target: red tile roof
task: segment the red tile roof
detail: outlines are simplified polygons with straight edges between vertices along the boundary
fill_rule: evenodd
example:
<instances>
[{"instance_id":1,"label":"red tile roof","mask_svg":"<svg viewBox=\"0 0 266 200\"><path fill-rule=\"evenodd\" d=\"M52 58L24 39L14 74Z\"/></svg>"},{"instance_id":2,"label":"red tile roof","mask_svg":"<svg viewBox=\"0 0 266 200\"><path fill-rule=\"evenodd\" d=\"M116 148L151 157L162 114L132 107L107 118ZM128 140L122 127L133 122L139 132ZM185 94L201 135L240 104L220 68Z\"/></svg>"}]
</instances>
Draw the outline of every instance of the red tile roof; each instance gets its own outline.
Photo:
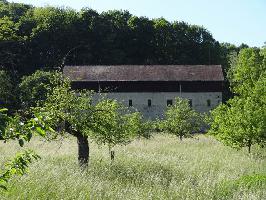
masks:
<instances>
[{"instance_id":1,"label":"red tile roof","mask_svg":"<svg viewBox=\"0 0 266 200\"><path fill-rule=\"evenodd\" d=\"M73 81L223 81L224 78L221 65L116 65L114 66L65 66L63 71L64 75L68 77Z\"/></svg>"}]
</instances>

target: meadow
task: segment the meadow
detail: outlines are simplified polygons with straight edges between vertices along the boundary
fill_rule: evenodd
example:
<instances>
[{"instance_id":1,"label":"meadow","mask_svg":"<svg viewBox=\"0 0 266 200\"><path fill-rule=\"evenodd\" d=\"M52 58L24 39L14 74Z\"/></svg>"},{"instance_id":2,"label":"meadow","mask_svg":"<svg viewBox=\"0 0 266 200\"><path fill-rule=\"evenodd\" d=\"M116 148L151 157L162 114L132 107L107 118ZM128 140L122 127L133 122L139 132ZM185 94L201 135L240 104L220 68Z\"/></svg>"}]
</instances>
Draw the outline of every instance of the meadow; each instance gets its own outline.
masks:
<instances>
[{"instance_id":1,"label":"meadow","mask_svg":"<svg viewBox=\"0 0 266 200\"><path fill-rule=\"evenodd\" d=\"M104 146L100 147L91 142L90 149L90 164L87 170L80 169L77 160L77 146L75 138L69 137L50 142L45 142L35 137L26 147L35 150L42 158L30 165L30 170L26 175L13 177L8 185L8 191L0 190L0 200L27 199L148 199L266 199L266 151L258 147L254 147L251 154L247 154L247 149L237 150L225 146L209 136L201 135L181 141L175 136L158 134L150 139L139 139L126 146L115 147L116 155L114 162L110 162L108 148ZM17 150L21 150L18 144L12 142L5 144L0 142L0 163L13 156Z\"/></svg>"}]
</instances>

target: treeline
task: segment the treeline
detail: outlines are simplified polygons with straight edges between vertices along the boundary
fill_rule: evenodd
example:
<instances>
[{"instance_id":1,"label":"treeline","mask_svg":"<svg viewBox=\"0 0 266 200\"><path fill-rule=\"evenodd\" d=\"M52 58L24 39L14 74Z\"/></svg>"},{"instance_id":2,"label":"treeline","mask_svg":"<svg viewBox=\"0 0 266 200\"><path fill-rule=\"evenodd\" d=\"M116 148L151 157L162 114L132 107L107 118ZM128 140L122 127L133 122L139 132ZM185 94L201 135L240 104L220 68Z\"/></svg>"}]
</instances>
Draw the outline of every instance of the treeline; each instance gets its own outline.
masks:
<instances>
[{"instance_id":1,"label":"treeline","mask_svg":"<svg viewBox=\"0 0 266 200\"><path fill-rule=\"evenodd\" d=\"M127 11L119 11L115 10L99 13L94 10L87 8L77 11L67 8L44 7L39 8L24 4L10 3L4 0L0 0L0 65L2 69L9 71L15 72L19 75L30 74L38 69L57 69L61 67L65 64L78 65L105 65L134 64L222 64L227 72L228 60L228 55L239 52L239 50L248 45L242 45L239 47L229 44L221 44L215 40L209 31L202 26L192 25L180 21L170 22L162 18L154 19L134 16Z\"/></svg>"}]
</instances>

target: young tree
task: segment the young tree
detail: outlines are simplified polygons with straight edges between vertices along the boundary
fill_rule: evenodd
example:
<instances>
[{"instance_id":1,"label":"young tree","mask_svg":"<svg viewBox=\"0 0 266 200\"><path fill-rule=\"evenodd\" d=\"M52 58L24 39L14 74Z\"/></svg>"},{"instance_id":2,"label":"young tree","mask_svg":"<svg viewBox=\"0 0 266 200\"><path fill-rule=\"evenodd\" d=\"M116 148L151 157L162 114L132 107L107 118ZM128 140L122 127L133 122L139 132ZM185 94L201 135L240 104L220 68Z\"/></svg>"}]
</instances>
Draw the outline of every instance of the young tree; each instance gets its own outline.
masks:
<instances>
[{"instance_id":1,"label":"young tree","mask_svg":"<svg viewBox=\"0 0 266 200\"><path fill-rule=\"evenodd\" d=\"M93 131L91 135L94 140L99 144L107 144L108 146L111 160L114 160L114 152L113 148L117 145L125 145L131 142L138 134L141 130L141 115L137 112L133 113L129 113L126 108L116 101L107 99L99 102L96 106L96 110L108 110L108 112L96 112L94 118L95 122L99 122L94 124Z\"/></svg>"},{"instance_id":2,"label":"young tree","mask_svg":"<svg viewBox=\"0 0 266 200\"><path fill-rule=\"evenodd\" d=\"M243 49L240 53L235 66L232 66L231 71L232 90L239 96L236 96L225 104L218 107L211 113L212 119L211 128L209 133L216 136L221 141L226 144L236 148L247 147L250 154L252 144L257 144L263 147L266 143L266 61L265 49L260 52L256 49L249 49Z\"/></svg>"},{"instance_id":3,"label":"young tree","mask_svg":"<svg viewBox=\"0 0 266 200\"><path fill-rule=\"evenodd\" d=\"M225 144L237 148L244 147L248 147L248 152L251 153L251 146L254 144L260 144L261 146L265 145L266 138L265 131L265 124L257 119L265 120L265 106L261 108L257 109L255 102L251 100L246 101L237 97L229 101L228 105L230 105L230 107L226 105L221 105L212 113L213 117L213 121L211 126L211 130L209 133L214 135L221 141Z\"/></svg>"},{"instance_id":4,"label":"young tree","mask_svg":"<svg viewBox=\"0 0 266 200\"><path fill-rule=\"evenodd\" d=\"M182 141L183 137L190 137L192 132L196 132L199 131L202 126L202 122L200 118L200 115L189 106L189 104L188 100L183 99L179 98L176 98L175 103L173 106L169 106L165 114L165 120L162 121L162 125L163 129L164 130L179 137Z\"/></svg>"}]
</instances>

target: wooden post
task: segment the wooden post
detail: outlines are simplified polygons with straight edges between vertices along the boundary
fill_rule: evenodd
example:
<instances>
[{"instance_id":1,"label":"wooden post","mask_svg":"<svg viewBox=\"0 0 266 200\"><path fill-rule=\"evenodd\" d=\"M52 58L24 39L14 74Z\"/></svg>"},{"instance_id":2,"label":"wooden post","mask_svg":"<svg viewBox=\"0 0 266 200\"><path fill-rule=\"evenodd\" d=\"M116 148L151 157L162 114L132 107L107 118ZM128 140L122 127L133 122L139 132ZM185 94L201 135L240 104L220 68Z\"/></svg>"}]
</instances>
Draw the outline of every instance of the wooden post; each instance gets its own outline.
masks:
<instances>
[{"instance_id":1,"label":"wooden post","mask_svg":"<svg viewBox=\"0 0 266 200\"><path fill-rule=\"evenodd\" d=\"M180 94L180 98L182 94L182 87L180 82L179 84L179 88L180 92L179 90Z\"/></svg>"},{"instance_id":2,"label":"wooden post","mask_svg":"<svg viewBox=\"0 0 266 200\"><path fill-rule=\"evenodd\" d=\"M110 153L111 159L111 161L113 161L115 156L115 151L112 150Z\"/></svg>"}]
</instances>

